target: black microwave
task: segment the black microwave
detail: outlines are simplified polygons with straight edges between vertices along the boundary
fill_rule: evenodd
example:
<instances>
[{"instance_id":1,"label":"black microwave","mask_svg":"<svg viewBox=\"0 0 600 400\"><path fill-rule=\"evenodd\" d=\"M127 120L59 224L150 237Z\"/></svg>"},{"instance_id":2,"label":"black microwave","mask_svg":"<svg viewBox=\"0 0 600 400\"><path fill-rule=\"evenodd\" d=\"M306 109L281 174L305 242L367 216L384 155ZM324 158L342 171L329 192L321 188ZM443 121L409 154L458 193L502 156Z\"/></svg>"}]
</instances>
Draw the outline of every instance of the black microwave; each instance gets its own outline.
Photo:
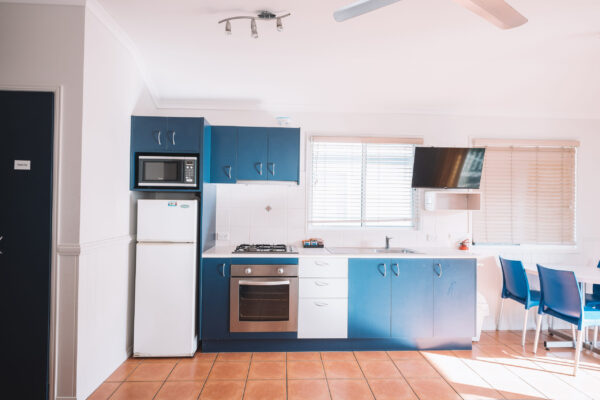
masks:
<instances>
[{"instance_id":1,"label":"black microwave","mask_svg":"<svg viewBox=\"0 0 600 400\"><path fill-rule=\"evenodd\" d=\"M136 175L136 187L141 188L198 188L198 155L168 155L146 154L136 154L136 161L137 168Z\"/></svg>"}]
</instances>

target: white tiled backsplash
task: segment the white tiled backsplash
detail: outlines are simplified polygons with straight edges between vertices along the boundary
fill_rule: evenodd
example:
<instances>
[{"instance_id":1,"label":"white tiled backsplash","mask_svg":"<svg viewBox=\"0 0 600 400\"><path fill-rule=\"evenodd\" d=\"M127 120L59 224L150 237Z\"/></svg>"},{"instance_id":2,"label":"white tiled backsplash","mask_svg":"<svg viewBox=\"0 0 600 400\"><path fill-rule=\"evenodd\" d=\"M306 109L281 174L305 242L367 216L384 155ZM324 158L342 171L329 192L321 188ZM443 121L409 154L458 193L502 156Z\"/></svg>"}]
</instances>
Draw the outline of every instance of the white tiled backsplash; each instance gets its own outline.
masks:
<instances>
[{"instance_id":1,"label":"white tiled backsplash","mask_svg":"<svg viewBox=\"0 0 600 400\"><path fill-rule=\"evenodd\" d=\"M431 213L423 210L420 205L419 218L419 230L405 230L390 228L376 228L364 229L356 228L307 230L306 215L308 209L306 205L306 191L304 185L274 184L229 184L217 185L217 201L216 224L218 245L236 245L242 243L285 243L299 246L302 239L313 237L323 238L326 246L383 246L386 235L393 237L391 246L450 246L469 236L469 217L467 212L461 211Z\"/></svg>"}]
</instances>

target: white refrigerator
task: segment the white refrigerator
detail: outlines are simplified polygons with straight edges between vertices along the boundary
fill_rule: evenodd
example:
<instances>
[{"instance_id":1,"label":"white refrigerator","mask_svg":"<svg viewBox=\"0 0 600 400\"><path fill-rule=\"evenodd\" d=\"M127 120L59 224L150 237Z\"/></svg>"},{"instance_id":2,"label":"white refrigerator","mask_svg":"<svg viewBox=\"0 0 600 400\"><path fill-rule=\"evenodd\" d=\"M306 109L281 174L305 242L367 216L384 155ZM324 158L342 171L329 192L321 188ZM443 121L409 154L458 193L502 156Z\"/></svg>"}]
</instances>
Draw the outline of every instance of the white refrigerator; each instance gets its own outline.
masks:
<instances>
[{"instance_id":1,"label":"white refrigerator","mask_svg":"<svg viewBox=\"0 0 600 400\"><path fill-rule=\"evenodd\" d=\"M196 293L198 200L138 200L135 290L134 340L134 357L159 357L192 356L197 349L196 318Z\"/></svg>"}]
</instances>

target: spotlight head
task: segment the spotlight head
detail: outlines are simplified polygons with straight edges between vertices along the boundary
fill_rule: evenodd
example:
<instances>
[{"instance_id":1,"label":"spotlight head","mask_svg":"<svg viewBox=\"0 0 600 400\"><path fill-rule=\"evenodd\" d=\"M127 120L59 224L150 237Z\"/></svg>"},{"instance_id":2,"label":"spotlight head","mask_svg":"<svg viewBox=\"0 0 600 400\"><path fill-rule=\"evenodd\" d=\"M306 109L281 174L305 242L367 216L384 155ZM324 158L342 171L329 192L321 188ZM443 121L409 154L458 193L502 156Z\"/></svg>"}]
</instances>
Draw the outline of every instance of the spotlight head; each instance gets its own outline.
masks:
<instances>
[{"instance_id":1,"label":"spotlight head","mask_svg":"<svg viewBox=\"0 0 600 400\"><path fill-rule=\"evenodd\" d=\"M231 35L232 33L231 29L231 25L230 21L226 21L225 30L225 31L227 35Z\"/></svg>"},{"instance_id":2,"label":"spotlight head","mask_svg":"<svg viewBox=\"0 0 600 400\"><path fill-rule=\"evenodd\" d=\"M251 22L251 37L256 38L254 39L258 38L257 28L255 19L252 19Z\"/></svg>"},{"instance_id":3,"label":"spotlight head","mask_svg":"<svg viewBox=\"0 0 600 400\"><path fill-rule=\"evenodd\" d=\"M282 21L280 17L277 17L276 22L276 26L278 31L282 31L283 29Z\"/></svg>"}]
</instances>

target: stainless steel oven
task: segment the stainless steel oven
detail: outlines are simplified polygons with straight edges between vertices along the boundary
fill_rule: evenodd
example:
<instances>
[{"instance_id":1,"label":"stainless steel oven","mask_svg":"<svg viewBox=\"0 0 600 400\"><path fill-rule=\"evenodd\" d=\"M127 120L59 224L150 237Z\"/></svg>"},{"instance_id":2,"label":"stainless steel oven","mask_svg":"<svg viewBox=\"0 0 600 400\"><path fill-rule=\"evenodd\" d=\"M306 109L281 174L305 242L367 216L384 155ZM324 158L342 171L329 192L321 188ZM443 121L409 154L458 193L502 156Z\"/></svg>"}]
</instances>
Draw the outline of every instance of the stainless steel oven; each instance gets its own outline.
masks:
<instances>
[{"instance_id":1,"label":"stainless steel oven","mask_svg":"<svg viewBox=\"0 0 600 400\"><path fill-rule=\"evenodd\" d=\"M143 188L150 188L154 187L159 188L198 188L198 156L194 155L167 155L145 154L136 154L137 165L136 178L136 187Z\"/></svg>"},{"instance_id":2,"label":"stainless steel oven","mask_svg":"<svg viewBox=\"0 0 600 400\"><path fill-rule=\"evenodd\" d=\"M298 265L231 265L230 292L230 332L296 332L298 316Z\"/></svg>"}]
</instances>

